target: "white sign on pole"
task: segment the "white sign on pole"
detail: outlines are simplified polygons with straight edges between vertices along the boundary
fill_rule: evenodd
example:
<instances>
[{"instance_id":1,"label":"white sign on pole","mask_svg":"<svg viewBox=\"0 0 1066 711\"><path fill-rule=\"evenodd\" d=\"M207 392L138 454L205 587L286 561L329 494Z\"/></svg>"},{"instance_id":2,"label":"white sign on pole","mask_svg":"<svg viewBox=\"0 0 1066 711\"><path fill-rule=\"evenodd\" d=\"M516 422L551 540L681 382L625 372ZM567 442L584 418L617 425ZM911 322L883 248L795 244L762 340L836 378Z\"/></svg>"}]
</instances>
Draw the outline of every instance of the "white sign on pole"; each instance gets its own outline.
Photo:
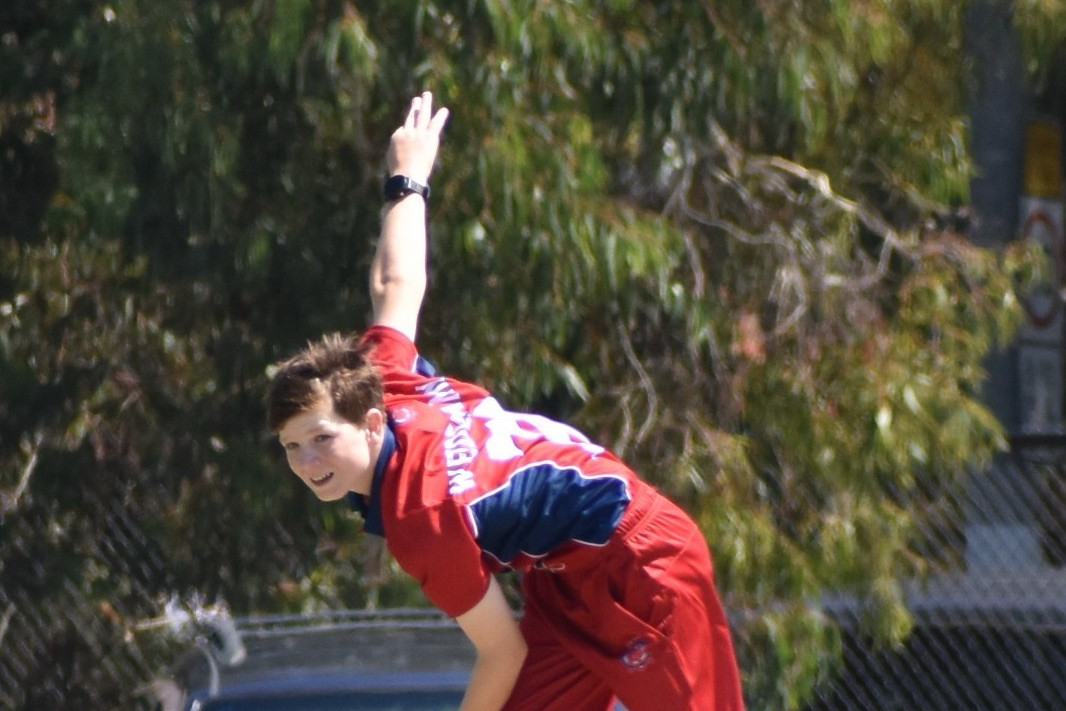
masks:
<instances>
[{"instance_id":1,"label":"white sign on pole","mask_svg":"<svg viewBox=\"0 0 1066 711\"><path fill-rule=\"evenodd\" d=\"M1020 434L1032 435L1063 434L1063 424L1063 365L1061 348L1042 344L1022 344L1018 346L1018 372L1020 421Z\"/></svg>"},{"instance_id":2,"label":"white sign on pole","mask_svg":"<svg viewBox=\"0 0 1066 711\"><path fill-rule=\"evenodd\" d=\"M1027 318L1019 333L1018 350L1018 386L1020 429L1022 434L1063 434L1063 350L1064 326L1062 290L1066 273L1063 234L1063 206L1060 200L1050 198L1022 197L1021 238L1039 246L1046 252L1050 272L1046 280L1024 295L1023 300Z\"/></svg>"}]
</instances>

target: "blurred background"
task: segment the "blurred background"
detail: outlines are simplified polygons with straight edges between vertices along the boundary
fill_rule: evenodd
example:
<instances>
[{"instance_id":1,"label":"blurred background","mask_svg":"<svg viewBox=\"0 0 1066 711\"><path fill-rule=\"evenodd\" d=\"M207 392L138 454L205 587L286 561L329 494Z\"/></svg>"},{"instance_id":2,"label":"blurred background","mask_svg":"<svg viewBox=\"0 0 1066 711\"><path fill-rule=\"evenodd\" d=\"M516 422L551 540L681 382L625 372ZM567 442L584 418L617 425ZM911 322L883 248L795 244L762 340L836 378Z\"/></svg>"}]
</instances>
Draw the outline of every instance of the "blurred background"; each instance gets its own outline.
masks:
<instances>
[{"instance_id":1,"label":"blurred background","mask_svg":"<svg viewBox=\"0 0 1066 711\"><path fill-rule=\"evenodd\" d=\"M420 349L445 372L486 383L508 407L565 418L619 454L697 517L715 554L716 576L733 623L750 709L1049 709L1066 707L1066 440L1063 436L1062 124L1066 118L1066 8L1060 0L670 0L433 0L7 0L0 9L0 708L36 710L151 708L144 682L164 672L178 642L160 620L165 610L220 604L239 615L426 605L352 512L318 502L288 472L263 419L267 366L323 332L357 330L368 322L367 269L378 231L385 149L411 95L428 88L452 111L430 200L431 280Z\"/></svg>"}]
</instances>

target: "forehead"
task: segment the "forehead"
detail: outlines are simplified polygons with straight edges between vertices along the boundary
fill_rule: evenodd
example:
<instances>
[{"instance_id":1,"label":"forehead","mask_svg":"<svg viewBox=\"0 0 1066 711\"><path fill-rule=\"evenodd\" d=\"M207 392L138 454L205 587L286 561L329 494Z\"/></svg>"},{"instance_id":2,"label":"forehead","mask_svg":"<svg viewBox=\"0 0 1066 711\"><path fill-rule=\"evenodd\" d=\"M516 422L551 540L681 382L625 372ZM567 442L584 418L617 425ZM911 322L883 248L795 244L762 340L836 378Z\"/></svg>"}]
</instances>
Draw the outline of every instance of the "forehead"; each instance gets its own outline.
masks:
<instances>
[{"instance_id":1,"label":"forehead","mask_svg":"<svg viewBox=\"0 0 1066 711\"><path fill-rule=\"evenodd\" d=\"M278 437L281 441L297 440L311 433L326 430L331 430L347 422L335 412L332 403L327 400L319 403L310 409L298 413L287 420L279 430Z\"/></svg>"}]
</instances>

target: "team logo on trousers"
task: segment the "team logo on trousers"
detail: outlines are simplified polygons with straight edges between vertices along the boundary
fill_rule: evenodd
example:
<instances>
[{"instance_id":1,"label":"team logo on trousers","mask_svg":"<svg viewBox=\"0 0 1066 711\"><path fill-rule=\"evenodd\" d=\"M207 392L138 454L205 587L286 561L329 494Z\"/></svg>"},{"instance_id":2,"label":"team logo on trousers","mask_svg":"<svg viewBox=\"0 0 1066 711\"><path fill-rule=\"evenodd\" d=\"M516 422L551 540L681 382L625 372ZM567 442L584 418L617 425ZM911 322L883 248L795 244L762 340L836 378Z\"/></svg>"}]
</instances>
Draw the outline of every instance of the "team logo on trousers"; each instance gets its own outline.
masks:
<instances>
[{"instance_id":1,"label":"team logo on trousers","mask_svg":"<svg viewBox=\"0 0 1066 711\"><path fill-rule=\"evenodd\" d=\"M620 658L621 663L628 669L635 671L643 670L652 662L651 641L644 637L638 637L631 641L627 646Z\"/></svg>"}]
</instances>

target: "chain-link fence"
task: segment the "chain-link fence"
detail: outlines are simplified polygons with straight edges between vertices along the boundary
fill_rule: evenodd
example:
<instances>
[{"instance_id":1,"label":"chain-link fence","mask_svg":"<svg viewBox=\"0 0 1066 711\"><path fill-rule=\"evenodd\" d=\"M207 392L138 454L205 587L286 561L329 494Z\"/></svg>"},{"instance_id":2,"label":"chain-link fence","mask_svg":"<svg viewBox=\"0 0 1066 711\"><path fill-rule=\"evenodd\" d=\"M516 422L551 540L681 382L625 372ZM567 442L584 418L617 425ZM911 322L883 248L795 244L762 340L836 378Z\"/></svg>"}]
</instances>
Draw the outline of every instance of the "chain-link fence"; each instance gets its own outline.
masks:
<instances>
[{"instance_id":1,"label":"chain-link fence","mask_svg":"<svg viewBox=\"0 0 1066 711\"><path fill-rule=\"evenodd\" d=\"M856 611L844 602L831 607L844 625L844 668L821 687L810 711L879 711L920 709L983 711L1056 710L1066 708L1066 546L1066 439L1059 437L1016 438L1012 451L986 470L972 474L950 508L958 518L940 522L931 536L939 560L945 562L923 583L909 586L908 606L914 616L915 629L899 649L880 649L858 631Z\"/></svg>"},{"instance_id":2,"label":"chain-link fence","mask_svg":"<svg viewBox=\"0 0 1066 711\"><path fill-rule=\"evenodd\" d=\"M1013 451L986 470L972 474L931 523L929 552L938 564L929 579L909 586L908 605L914 616L914 630L899 648L883 648L864 636L859 621L862 612L850 600L827 597L827 609L843 628L843 663L818 689L808 711L927 709L970 711L1066 708L1066 522L1066 438L1046 437L1015 440ZM0 524L10 557L2 562L4 587L0 588L0 708L29 710L152 708L144 686L173 651L153 634L142 634L137 626L159 612L158 580L165 577L163 558L143 534L137 509L131 509L121 487L117 485L82 503L93 512L93 535L58 530L55 517L9 508ZM110 592L107 603L91 602L72 581L75 574L81 586L87 574L104 587L115 577L134 582ZM68 540L96 570L65 570L64 559L42 540Z\"/></svg>"},{"instance_id":3,"label":"chain-link fence","mask_svg":"<svg viewBox=\"0 0 1066 711\"><path fill-rule=\"evenodd\" d=\"M130 507L119 484L104 481L98 495L83 495L80 502L87 515L76 522L55 514L51 502L35 502L0 515L0 534L7 556L0 564L3 583L0 593L0 709L35 710L151 708L145 684L157 671L162 652L155 636L136 637L136 621L155 614L160 607L153 582L165 578L164 564L142 529L143 510ZM107 589L114 580L122 580L119 587L92 599L83 592L86 578L90 587Z\"/></svg>"}]
</instances>

